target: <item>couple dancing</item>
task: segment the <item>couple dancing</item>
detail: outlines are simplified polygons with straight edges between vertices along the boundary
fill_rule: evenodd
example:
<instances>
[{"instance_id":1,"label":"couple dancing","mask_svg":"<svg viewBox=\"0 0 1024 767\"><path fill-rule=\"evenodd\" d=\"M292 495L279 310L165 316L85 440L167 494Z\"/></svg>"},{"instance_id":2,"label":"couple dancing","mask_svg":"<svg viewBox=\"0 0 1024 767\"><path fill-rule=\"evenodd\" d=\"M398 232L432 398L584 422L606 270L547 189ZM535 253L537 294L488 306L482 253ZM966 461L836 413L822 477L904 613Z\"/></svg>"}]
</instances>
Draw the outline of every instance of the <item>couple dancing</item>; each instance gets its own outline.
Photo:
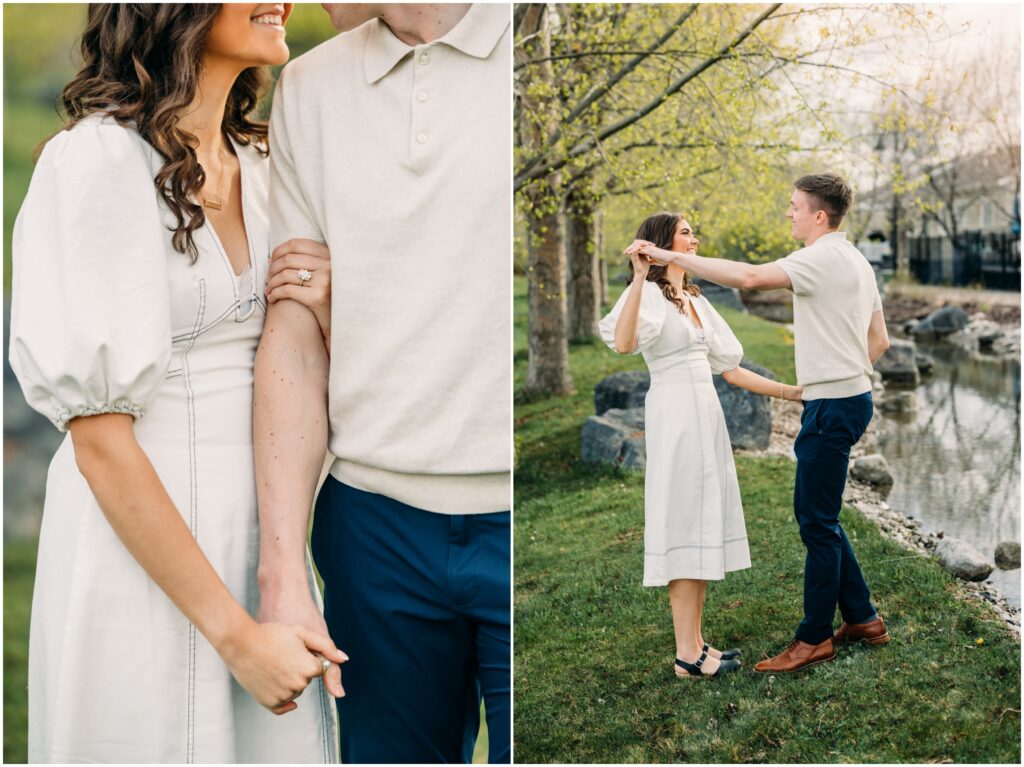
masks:
<instances>
[{"instance_id":1,"label":"couple dancing","mask_svg":"<svg viewBox=\"0 0 1024 767\"><path fill-rule=\"evenodd\" d=\"M626 252L631 258L629 286L600 325L602 338L618 353L643 353L652 377L646 404L645 551L644 586L668 586L675 636L675 673L682 678L718 676L740 669L740 649L718 650L705 641L700 627L707 582L751 566L739 489L726 425L711 376L719 373L732 384L766 396L804 401L801 429L794 446L797 460L793 507L807 553L804 576L804 617L791 644L778 655L755 664L755 672L788 673L835 658L834 644L862 640L881 645L889 638L839 519L850 451L872 418L871 367L890 345L872 267L838 229L853 200L844 179L828 173L798 178L786 213L794 238L806 247L772 263L756 265L696 256L698 242L688 222L678 214L658 214L644 221ZM738 366L744 351L728 326L688 277L692 274L725 286L749 289L788 289L793 292L796 369L799 386L784 386ZM844 623L832 633L837 603Z\"/></svg>"},{"instance_id":2,"label":"couple dancing","mask_svg":"<svg viewBox=\"0 0 1024 767\"><path fill-rule=\"evenodd\" d=\"M98 4L89 7L81 70L62 92L67 122L41 154L15 228L10 361L29 403L68 433L49 469L32 608L29 665L29 760L35 762L336 762L338 745L344 762L469 762L485 697L491 761L509 761L510 362L508 353L509 29L509 6L324 5L340 34L287 67L276 90L270 127L252 117L268 80L265 68L288 60L285 27L292 4ZM335 459L316 502L312 551L325 585L323 614L306 547L309 514L328 446Z\"/></svg>"}]
</instances>

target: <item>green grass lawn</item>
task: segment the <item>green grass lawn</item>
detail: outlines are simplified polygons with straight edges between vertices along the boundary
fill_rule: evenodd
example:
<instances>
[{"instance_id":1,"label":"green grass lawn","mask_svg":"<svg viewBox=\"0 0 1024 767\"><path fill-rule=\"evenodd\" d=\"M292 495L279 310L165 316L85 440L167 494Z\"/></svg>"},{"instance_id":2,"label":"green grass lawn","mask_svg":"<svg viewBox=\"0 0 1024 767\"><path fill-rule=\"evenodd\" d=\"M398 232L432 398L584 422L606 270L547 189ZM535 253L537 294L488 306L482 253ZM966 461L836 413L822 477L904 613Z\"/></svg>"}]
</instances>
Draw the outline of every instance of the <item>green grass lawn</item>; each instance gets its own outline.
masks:
<instances>
[{"instance_id":1,"label":"green grass lawn","mask_svg":"<svg viewBox=\"0 0 1024 767\"><path fill-rule=\"evenodd\" d=\"M785 648L801 616L803 551L791 506L794 464L783 458L737 458L754 567L709 586L704 635L719 647L741 646L745 669L720 680L681 680L672 673L674 643L666 589L642 588L643 476L579 463L579 432L585 418L593 412L592 387L608 373L643 367L640 357L620 357L598 342L572 347L569 358L577 394L517 404L515 421L520 450L515 485L515 756L519 762L921 762L936 761L1020 763L1020 646L991 612L958 600L954 581L933 561L917 557L883 537L871 523L849 508L842 517L894 639L887 647L842 649L837 661L793 676L765 677L750 670L755 661ZM752 360L775 370L783 380L794 383L791 342L783 329L754 318L723 311ZM523 281L517 282L517 383L525 380L525 301Z\"/></svg>"},{"instance_id":2,"label":"green grass lawn","mask_svg":"<svg viewBox=\"0 0 1024 767\"><path fill-rule=\"evenodd\" d=\"M3 714L4 736L3 753L4 763L24 763L27 758L27 665L29 616L36 555L36 544L30 540L4 543L3 580L3 619L3 693L4 697Z\"/></svg>"}]
</instances>

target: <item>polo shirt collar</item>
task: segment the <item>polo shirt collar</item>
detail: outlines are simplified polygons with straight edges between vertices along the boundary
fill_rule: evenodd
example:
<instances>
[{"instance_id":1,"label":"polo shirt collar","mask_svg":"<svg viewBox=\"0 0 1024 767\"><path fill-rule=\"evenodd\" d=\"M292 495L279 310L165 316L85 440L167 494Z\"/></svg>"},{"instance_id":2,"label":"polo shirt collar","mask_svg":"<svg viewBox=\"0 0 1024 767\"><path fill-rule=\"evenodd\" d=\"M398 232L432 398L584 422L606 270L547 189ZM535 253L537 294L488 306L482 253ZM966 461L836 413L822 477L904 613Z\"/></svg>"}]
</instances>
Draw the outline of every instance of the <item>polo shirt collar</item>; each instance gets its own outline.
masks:
<instances>
[{"instance_id":1,"label":"polo shirt collar","mask_svg":"<svg viewBox=\"0 0 1024 767\"><path fill-rule=\"evenodd\" d=\"M819 242L828 239L838 239L847 240L847 233L844 231L832 231L820 236L816 242Z\"/></svg>"},{"instance_id":2,"label":"polo shirt collar","mask_svg":"<svg viewBox=\"0 0 1024 767\"><path fill-rule=\"evenodd\" d=\"M460 21L444 36L431 44L445 44L475 58L486 59L497 45L510 23L509 5L505 4L474 3ZM373 84L385 76L414 49L396 37L384 22L379 19L369 21L364 58L364 71L368 83Z\"/></svg>"}]
</instances>

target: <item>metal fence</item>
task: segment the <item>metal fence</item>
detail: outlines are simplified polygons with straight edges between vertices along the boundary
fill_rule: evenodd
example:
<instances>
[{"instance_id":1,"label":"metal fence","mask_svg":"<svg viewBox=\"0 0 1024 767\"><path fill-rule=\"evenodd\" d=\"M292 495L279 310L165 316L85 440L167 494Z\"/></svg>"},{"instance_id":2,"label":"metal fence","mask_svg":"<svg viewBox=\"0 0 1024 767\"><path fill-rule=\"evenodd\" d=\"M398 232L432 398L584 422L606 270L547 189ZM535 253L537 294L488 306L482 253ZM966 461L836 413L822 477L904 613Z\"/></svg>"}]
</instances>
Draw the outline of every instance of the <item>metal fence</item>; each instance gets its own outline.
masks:
<instances>
[{"instance_id":1,"label":"metal fence","mask_svg":"<svg viewBox=\"0 0 1024 767\"><path fill-rule=\"evenodd\" d=\"M1021 291L1020 252L1021 238L1009 232L963 232L952 241L947 237L908 237L909 265L912 274L921 284L980 285L988 288Z\"/></svg>"}]
</instances>

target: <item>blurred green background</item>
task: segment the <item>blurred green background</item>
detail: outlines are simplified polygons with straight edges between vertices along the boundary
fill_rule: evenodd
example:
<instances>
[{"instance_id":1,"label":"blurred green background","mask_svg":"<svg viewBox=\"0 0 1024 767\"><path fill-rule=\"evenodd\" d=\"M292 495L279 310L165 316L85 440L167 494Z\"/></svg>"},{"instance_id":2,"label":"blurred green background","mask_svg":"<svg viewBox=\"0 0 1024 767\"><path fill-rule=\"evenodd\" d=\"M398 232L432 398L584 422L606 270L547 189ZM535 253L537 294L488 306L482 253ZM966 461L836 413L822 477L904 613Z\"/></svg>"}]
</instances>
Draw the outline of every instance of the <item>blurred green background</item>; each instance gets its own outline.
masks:
<instances>
[{"instance_id":1,"label":"blurred green background","mask_svg":"<svg viewBox=\"0 0 1024 767\"><path fill-rule=\"evenodd\" d=\"M87 4L5 4L3 5L4 119L3 152L3 280L5 300L9 297L11 281L11 238L15 220L29 184L33 167L32 154L40 142L61 128L62 120L57 108L60 93L79 65L78 42L86 17ZM10 504L26 497L25 493L12 493L12 483L29 480L15 469L5 487L4 580L4 678L3 753L4 763L24 763L27 756L27 671L28 625L36 556L37 538L12 533L6 517L12 512ZM293 59L336 34L325 11L317 4L296 4L287 26L287 38ZM5 476L9 471L11 458L25 452L25 446L9 435L9 406L21 394L7 370L5 400ZM485 727L478 742L475 761L486 761L487 736ZM43 419L38 429L53 432L40 435L51 441L56 434ZM269 98L263 107L263 116L269 115ZM275 82L281 68L273 69ZM42 510L37 508L28 511L38 515Z\"/></svg>"}]
</instances>

